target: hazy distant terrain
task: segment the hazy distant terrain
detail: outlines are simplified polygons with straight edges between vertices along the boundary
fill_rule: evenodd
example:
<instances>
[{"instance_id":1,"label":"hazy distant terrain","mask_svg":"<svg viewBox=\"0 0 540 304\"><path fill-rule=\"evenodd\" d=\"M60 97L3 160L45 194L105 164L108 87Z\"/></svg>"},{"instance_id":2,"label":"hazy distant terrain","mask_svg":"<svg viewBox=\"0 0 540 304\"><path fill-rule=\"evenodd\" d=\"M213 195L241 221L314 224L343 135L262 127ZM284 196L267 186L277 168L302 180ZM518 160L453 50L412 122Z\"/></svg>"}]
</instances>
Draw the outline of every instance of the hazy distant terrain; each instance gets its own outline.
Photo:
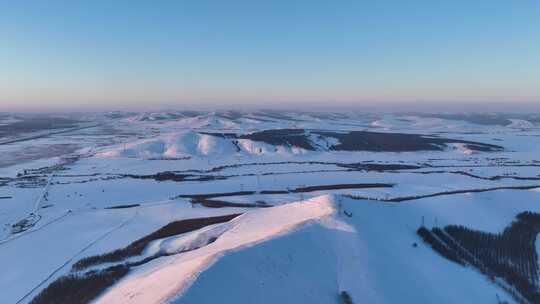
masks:
<instances>
[{"instance_id":1,"label":"hazy distant terrain","mask_svg":"<svg viewBox=\"0 0 540 304\"><path fill-rule=\"evenodd\" d=\"M411 303L540 303L540 292L537 236L540 229L540 114L491 114L407 113L399 114L262 111L170 111L150 113L113 112L94 114L37 116L5 113L0 116L0 259L0 303Z\"/></svg>"}]
</instances>

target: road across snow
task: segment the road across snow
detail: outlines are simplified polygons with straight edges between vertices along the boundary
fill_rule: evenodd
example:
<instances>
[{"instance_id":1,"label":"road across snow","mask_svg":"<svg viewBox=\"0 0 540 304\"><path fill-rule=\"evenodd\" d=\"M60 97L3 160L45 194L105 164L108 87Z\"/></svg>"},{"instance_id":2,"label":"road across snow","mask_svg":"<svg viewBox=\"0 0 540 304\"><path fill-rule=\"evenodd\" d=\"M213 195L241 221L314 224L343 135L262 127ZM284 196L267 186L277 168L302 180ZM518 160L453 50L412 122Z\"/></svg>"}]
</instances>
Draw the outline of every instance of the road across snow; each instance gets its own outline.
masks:
<instances>
[{"instance_id":1,"label":"road across snow","mask_svg":"<svg viewBox=\"0 0 540 304\"><path fill-rule=\"evenodd\" d=\"M288 204L271 208L253 210L229 222L230 228L225 232L214 242L202 248L178 255L155 260L135 270L122 280L112 289L96 300L95 303L162 303L180 294L195 280L198 275L225 253L258 243L289 231L309 221L319 219L332 214L334 210L332 196L325 195L308 200Z\"/></svg>"}]
</instances>

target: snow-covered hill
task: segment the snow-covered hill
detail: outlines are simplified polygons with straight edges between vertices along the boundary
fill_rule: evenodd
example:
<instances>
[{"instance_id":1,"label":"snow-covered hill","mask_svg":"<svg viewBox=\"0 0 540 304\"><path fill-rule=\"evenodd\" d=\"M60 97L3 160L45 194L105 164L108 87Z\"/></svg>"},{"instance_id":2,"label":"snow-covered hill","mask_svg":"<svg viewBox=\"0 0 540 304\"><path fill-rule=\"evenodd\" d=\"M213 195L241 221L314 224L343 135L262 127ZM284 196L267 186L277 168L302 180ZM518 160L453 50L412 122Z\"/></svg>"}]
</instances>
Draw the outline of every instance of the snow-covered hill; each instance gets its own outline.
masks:
<instances>
[{"instance_id":1,"label":"snow-covered hill","mask_svg":"<svg viewBox=\"0 0 540 304\"><path fill-rule=\"evenodd\" d=\"M476 270L458 265L438 255L416 235L416 231L422 224L423 218L427 226L457 224L486 231L501 232L522 210L540 211L537 201L540 197L537 192L506 191L427 199L401 205L344 199L335 202L338 212L307 225L300 229L257 246L227 255L202 274L189 289L171 303L269 303L338 303L339 293L346 291L356 303L496 303L497 299L513 302L512 298Z\"/></svg>"}]
</instances>

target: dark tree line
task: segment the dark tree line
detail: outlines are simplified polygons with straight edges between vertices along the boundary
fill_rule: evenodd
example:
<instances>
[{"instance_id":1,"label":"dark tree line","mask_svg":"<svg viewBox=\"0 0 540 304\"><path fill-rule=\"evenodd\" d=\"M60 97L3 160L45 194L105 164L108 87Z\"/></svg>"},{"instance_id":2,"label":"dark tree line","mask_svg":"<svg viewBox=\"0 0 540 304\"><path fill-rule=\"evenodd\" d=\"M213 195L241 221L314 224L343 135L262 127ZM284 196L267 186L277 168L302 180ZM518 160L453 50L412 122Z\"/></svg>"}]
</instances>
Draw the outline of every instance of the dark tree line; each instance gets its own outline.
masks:
<instances>
[{"instance_id":1,"label":"dark tree line","mask_svg":"<svg viewBox=\"0 0 540 304\"><path fill-rule=\"evenodd\" d=\"M128 267L121 265L108 268L107 270L89 272L83 275L77 274L73 274L61 277L52 283L35 297L29 304L85 304L96 298L101 292L111 286L128 273L129 269Z\"/></svg>"},{"instance_id":2,"label":"dark tree line","mask_svg":"<svg viewBox=\"0 0 540 304\"><path fill-rule=\"evenodd\" d=\"M466 227L453 225L447 226L442 229L437 227L430 230L424 227L419 228L417 232L433 249L444 257L461 265L474 267L489 277L491 281L496 282L496 278L502 279L508 285L498 284L511 294L520 302L524 302L523 298L532 303L540 303L539 274L538 257L535 245L536 237L540 230L540 214L531 212L524 212L517 215L515 220L502 233L494 234L470 229Z\"/></svg>"},{"instance_id":3,"label":"dark tree line","mask_svg":"<svg viewBox=\"0 0 540 304\"><path fill-rule=\"evenodd\" d=\"M451 249L444 243L438 240L433 234L433 233L424 227L420 227L417 232L427 244L429 244L433 249L444 257L448 259L461 265L465 266L464 262L456 253L456 252Z\"/></svg>"},{"instance_id":4,"label":"dark tree line","mask_svg":"<svg viewBox=\"0 0 540 304\"><path fill-rule=\"evenodd\" d=\"M87 257L76 262L72 267L73 270L80 271L94 265L121 261L133 256L140 255L149 243L155 240L164 238L200 229L209 225L227 222L240 215L240 214L229 215L203 218L187 219L173 222L168 224L148 235L135 241L129 245L125 247L105 254Z\"/></svg>"}]
</instances>

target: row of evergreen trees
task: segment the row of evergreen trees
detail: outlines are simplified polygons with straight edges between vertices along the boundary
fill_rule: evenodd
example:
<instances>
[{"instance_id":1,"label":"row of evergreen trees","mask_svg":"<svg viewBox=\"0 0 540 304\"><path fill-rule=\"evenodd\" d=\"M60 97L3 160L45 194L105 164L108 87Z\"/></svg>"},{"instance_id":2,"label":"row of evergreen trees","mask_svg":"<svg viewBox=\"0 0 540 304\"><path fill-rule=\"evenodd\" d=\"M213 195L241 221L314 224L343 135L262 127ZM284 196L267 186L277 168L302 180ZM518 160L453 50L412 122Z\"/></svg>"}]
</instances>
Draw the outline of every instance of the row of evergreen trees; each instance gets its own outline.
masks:
<instances>
[{"instance_id":1,"label":"row of evergreen trees","mask_svg":"<svg viewBox=\"0 0 540 304\"><path fill-rule=\"evenodd\" d=\"M537 256L535 243L537 235L540 231L540 214L531 212L524 212L517 215L516 220L501 233L495 234L470 229L466 227L453 225L442 228L435 227L430 230L424 227L420 227L417 232L427 244L444 257L461 265L470 265L486 275L495 283L495 278L503 279L509 286L502 286L520 302L525 298L527 302L540 303L538 254Z\"/></svg>"},{"instance_id":2,"label":"row of evergreen trees","mask_svg":"<svg viewBox=\"0 0 540 304\"><path fill-rule=\"evenodd\" d=\"M85 304L89 303L105 290L111 286L128 273L129 267L122 265L118 265L99 271L92 271L85 274L72 274L60 277L39 293L29 304L61 304L65 303L76 304Z\"/></svg>"}]
</instances>

